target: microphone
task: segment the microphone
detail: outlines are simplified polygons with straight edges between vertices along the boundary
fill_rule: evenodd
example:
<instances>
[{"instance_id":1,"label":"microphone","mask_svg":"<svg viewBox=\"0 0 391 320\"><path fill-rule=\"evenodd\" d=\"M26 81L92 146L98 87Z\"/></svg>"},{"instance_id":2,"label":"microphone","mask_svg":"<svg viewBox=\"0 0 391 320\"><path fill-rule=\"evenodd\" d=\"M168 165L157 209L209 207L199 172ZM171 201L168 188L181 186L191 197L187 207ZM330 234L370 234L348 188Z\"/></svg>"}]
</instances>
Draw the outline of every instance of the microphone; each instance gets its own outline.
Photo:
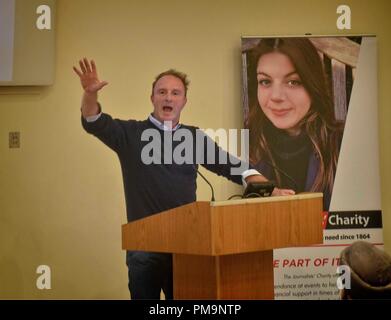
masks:
<instances>
[{"instance_id":1,"label":"microphone","mask_svg":"<svg viewBox=\"0 0 391 320\"><path fill-rule=\"evenodd\" d=\"M292 182L295 187L296 190L299 190L297 182L289 175L284 171L278 167L274 165L270 162L266 160L262 160L266 163L275 169L289 180Z\"/></svg>"},{"instance_id":2,"label":"microphone","mask_svg":"<svg viewBox=\"0 0 391 320\"><path fill-rule=\"evenodd\" d=\"M197 173L204 179L206 183L210 186L212 193L211 201L214 202L215 200L214 194L214 190L212 186L209 181L205 178L203 174L202 175L200 171L199 173L199 171L197 168Z\"/></svg>"}]
</instances>

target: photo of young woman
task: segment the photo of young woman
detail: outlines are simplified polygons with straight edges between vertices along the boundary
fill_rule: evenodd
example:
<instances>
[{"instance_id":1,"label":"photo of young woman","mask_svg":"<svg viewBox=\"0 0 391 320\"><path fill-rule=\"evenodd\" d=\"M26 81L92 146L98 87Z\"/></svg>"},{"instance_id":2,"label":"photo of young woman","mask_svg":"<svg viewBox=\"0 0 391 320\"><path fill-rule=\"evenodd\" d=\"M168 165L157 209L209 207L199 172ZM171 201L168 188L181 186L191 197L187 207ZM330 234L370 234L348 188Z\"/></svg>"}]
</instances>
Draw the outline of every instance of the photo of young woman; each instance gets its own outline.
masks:
<instances>
[{"instance_id":1,"label":"photo of young woman","mask_svg":"<svg viewBox=\"0 0 391 320\"><path fill-rule=\"evenodd\" d=\"M317 50L311 41L307 38L264 38L253 48L247 52L248 61L247 68L249 116L247 125L250 131L250 161L255 168L269 179L274 181L279 188L293 189L296 193L305 192L323 192L324 209L328 211L343 133L344 121L335 119L333 100L329 83L327 79L323 63Z\"/></svg>"}]
</instances>

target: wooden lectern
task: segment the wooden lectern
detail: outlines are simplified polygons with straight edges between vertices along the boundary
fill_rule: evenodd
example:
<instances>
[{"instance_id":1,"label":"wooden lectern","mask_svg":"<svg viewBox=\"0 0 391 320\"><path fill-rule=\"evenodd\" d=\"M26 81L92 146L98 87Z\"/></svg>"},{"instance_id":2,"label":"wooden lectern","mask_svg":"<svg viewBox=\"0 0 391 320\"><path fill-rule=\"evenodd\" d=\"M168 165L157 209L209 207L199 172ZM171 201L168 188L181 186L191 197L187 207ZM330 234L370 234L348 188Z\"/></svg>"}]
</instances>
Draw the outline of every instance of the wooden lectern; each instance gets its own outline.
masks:
<instances>
[{"instance_id":1,"label":"wooden lectern","mask_svg":"<svg viewBox=\"0 0 391 320\"><path fill-rule=\"evenodd\" d=\"M305 246L322 243L322 193L309 193L290 196L262 198L216 202L199 201L141 219L122 226L122 249L173 253L174 299L274 299L273 249L288 247Z\"/></svg>"}]
</instances>

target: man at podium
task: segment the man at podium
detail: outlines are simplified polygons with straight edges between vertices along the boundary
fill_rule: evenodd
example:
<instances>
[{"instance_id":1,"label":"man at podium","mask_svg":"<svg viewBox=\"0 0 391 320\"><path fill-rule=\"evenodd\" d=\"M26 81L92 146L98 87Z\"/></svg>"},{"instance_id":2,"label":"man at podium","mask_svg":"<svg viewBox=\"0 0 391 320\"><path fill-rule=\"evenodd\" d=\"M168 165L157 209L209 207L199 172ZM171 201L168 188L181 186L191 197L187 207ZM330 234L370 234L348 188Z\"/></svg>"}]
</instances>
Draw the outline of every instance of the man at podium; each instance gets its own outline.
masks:
<instances>
[{"instance_id":1,"label":"man at podium","mask_svg":"<svg viewBox=\"0 0 391 320\"><path fill-rule=\"evenodd\" d=\"M98 101L98 91L109 83L99 80L95 63L85 58L79 61L79 68L73 68L80 79L83 90L81 113L82 126L88 133L92 134L117 153L121 166L123 178L128 222L143 218L153 214L196 201L196 183L198 164L217 174L225 177L235 183L262 182L267 181L260 173L248 167L239 174L232 174L232 168L242 168L243 163L228 154L204 134L201 146L197 142L197 128L179 123L180 115L187 102L188 79L185 74L172 69L158 75L152 85L151 101L153 106L153 111L145 121L113 119L109 114L102 112L102 108ZM171 254L134 251L127 251L127 260L130 292L132 299L160 299L161 289L165 294L166 299L173 299L172 258ZM211 162L205 158L209 156L206 148L212 143L213 154L228 160L224 162ZM178 153L176 148L182 148L189 147L185 152L186 156L189 149L197 151L183 162L182 152ZM286 195L295 194L292 190L274 188L273 195ZM180 133L184 139L176 139L176 133ZM198 151L202 151L203 156L199 157ZM190 136L190 140L185 140Z\"/></svg>"}]
</instances>

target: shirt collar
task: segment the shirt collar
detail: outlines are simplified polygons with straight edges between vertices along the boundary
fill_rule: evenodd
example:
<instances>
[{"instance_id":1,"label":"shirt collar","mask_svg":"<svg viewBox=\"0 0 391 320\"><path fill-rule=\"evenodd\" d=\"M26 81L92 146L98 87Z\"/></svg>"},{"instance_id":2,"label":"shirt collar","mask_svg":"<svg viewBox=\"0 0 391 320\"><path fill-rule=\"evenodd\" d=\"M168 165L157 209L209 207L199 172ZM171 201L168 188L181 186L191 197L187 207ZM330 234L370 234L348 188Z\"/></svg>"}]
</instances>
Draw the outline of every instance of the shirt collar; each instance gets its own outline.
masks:
<instances>
[{"instance_id":1,"label":"shirt collar","mask_svg":"<svg viewBox=\"0 0 391 320\"><path fill-rule=\"evenodd\" d=\"M179 122L174 128L171 128L165 125L154 117L151 112L151 114L149 116L149 120L157 127L161 130L166 131L174 131L178 129L181 125Z\"/></svg>"}]
</instances>

